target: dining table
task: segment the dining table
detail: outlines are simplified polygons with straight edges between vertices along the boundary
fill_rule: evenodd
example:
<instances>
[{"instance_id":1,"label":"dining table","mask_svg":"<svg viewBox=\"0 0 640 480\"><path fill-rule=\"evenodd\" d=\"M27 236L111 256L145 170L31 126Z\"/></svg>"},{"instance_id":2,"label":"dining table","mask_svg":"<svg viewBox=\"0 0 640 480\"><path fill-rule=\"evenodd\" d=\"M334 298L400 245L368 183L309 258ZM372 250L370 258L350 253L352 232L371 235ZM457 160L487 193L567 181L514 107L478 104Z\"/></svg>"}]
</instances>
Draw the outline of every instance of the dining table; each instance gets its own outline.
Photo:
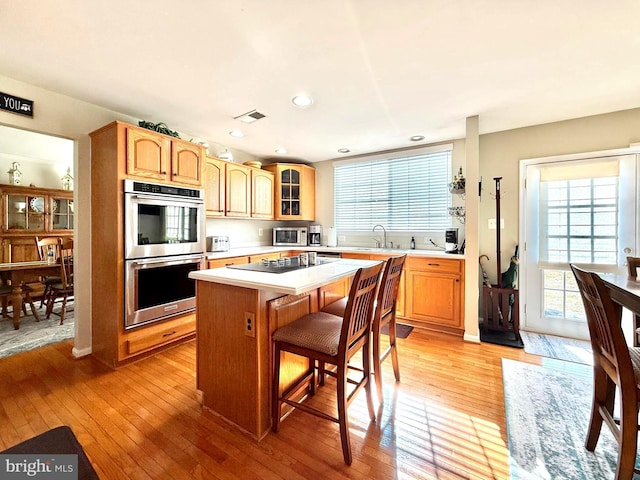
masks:
<instances>
[{"instance_id":1,"label":"dining table","mask_svg":"<svg viewBox=\"0 0 640 480\"><path fill-rule=\"evenodd\" d=\"M20 319L23 302L23 293L22 285L26 278L28 280L36 276L40 276L53 275L60 271L61 265L58 263L52 263L46 261L32 261L22 262L0 263L0 274L3 284L10 284L13 288L9 297L13 307L12 316L14 329L18 330L20 326ZM34 315L37 321L39 321L37 312L33 311Z\"/></svg>"},{"instance_id":2,"label":"dining table","mask_svg":"<svg viewBox=\"0 0 640 480\"><path fill-rule=\"evenodd\" d=\"M633 347L639 346L638 335L637 331L640 326L640 281L636 278L625 275L601 274L600 276L604 282L610 293L612 300L619 305L627 309L633 313Z\"/></svg>"}]
</instances>

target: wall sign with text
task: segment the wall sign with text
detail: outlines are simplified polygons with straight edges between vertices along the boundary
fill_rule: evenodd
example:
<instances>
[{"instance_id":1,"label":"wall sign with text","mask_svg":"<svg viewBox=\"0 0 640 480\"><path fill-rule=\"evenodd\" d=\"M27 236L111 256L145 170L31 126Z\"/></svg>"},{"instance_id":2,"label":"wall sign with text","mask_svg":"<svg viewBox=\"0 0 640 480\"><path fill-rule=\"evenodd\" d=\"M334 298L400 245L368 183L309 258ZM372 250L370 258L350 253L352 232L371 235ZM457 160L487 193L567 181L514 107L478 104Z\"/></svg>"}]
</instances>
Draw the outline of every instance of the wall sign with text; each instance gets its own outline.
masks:
<instances>
[{"instance_id":1,"label":"wall sign with text","mask_svg":"<svg viewBox=\"0 0 640 480\"><path fill-rule=\"evenodd\" d=\"M33 101L25 99L4 93L0 92L0 110L3 110L22 115L33 117Z\"/></svg>"}]
</instances>

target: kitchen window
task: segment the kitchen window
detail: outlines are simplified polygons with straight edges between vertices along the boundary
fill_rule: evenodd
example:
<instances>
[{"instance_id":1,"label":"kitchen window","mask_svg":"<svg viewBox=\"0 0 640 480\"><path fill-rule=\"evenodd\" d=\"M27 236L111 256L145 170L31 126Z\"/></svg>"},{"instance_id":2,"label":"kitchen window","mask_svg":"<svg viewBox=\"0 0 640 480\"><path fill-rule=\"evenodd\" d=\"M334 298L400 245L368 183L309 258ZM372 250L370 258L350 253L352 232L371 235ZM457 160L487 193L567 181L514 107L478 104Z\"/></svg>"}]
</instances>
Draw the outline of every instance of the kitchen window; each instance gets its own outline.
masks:
<instances>
[{"instance_id":1,"label":"kitchen window","mask_svg":"<svg viewBox=\"0 0 640 480\"><path fill-rule=\"evenodd\" d=\"M451 206L451 196L448 189L448 184L451 180L451 170L452 144L368 156L363 158L334 162L334 200L335 226L341 232L370 232L373 225L382 224L388 231L401 232L441 232L453 223L447 209Z\"/></svg>"}]
</instances>

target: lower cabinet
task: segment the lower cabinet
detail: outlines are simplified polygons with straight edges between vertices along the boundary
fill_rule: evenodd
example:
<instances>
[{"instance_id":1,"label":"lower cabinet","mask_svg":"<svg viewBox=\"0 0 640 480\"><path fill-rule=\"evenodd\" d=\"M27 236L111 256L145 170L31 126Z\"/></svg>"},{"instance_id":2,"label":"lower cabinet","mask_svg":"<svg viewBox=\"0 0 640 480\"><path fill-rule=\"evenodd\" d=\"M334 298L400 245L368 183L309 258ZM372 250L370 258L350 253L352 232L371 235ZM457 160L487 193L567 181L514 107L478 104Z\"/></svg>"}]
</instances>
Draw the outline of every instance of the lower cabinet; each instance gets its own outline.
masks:
<instances>
[{"instance_id":1,"label":"lower cabinet","mask_svg":"<svg viewBox=\"0 0 640 480\"><path fill-rule=\"evenodd\" d=\"M405 316L413 325L460 335L464 334L463 307L464 275L464 261L456 259L449 259L408 257L405 269L406 279Z\"/></svg>"},{"instance_id":2,"label":"lower cabinet","mask_svg":"<svg viewBox=\"0 0 640 480\"><path fill-rule=\"evenodd\" d=\"M208 260L207 264L207 268L211 269L223 267L232 265L245 264L250 262L250 256L241 256L239 257L231 257L227 258L219 259Z\"/></svg>"},{"instance_id":3,"label":"lower cabinet","mask_svg":"<svg viewBox=\"0 0 640 480\"><path fill-rule=\"evenodd\" d=\"M196 325L195 314L190 314L182 317L157 324L139 328L123 334L120 339L120 352L119 358L123 360L131 356L135 356L140 354L177 341L177 340L191 338L195 335Z\"/></svg>"}]
</instances>

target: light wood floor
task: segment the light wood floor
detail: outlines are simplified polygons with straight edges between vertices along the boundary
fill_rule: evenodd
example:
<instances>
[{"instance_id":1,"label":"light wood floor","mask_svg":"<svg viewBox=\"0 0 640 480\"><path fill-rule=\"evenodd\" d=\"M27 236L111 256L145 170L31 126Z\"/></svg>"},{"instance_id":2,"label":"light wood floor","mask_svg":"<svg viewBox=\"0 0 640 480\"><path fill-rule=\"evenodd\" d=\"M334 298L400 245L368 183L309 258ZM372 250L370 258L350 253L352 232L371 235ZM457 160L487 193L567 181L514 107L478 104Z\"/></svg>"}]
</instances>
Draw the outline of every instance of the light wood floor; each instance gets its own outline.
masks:
<instances>
[{"instance_id":1,"label":"light wood floor","mask_svg":"<svg viewBox=\"0 0 640 480\"><path fill-rule=\"evenodd\" d=\"M354 462L349 468L343 462L337 425L297 411L283 420L279 434L270 433L262 442L256 442L201 406L195 386L195 341L188 343L113 372L90 358L72 359L71 341L0 359L0 450L54 427L68 424L74 431L102 479L366 479L508 479L508 465L501 363L502 357L540 364L540 359L521 350L487 344L466 343L453 338L414 330L407 340L399 340L401 383L394 383L390 360L384 363L384 406L379 409L377 423L369 422L363 391L349 409ZM327 385L312 400L333 409L332 384Z\"/></svg>"}]
</instances>

